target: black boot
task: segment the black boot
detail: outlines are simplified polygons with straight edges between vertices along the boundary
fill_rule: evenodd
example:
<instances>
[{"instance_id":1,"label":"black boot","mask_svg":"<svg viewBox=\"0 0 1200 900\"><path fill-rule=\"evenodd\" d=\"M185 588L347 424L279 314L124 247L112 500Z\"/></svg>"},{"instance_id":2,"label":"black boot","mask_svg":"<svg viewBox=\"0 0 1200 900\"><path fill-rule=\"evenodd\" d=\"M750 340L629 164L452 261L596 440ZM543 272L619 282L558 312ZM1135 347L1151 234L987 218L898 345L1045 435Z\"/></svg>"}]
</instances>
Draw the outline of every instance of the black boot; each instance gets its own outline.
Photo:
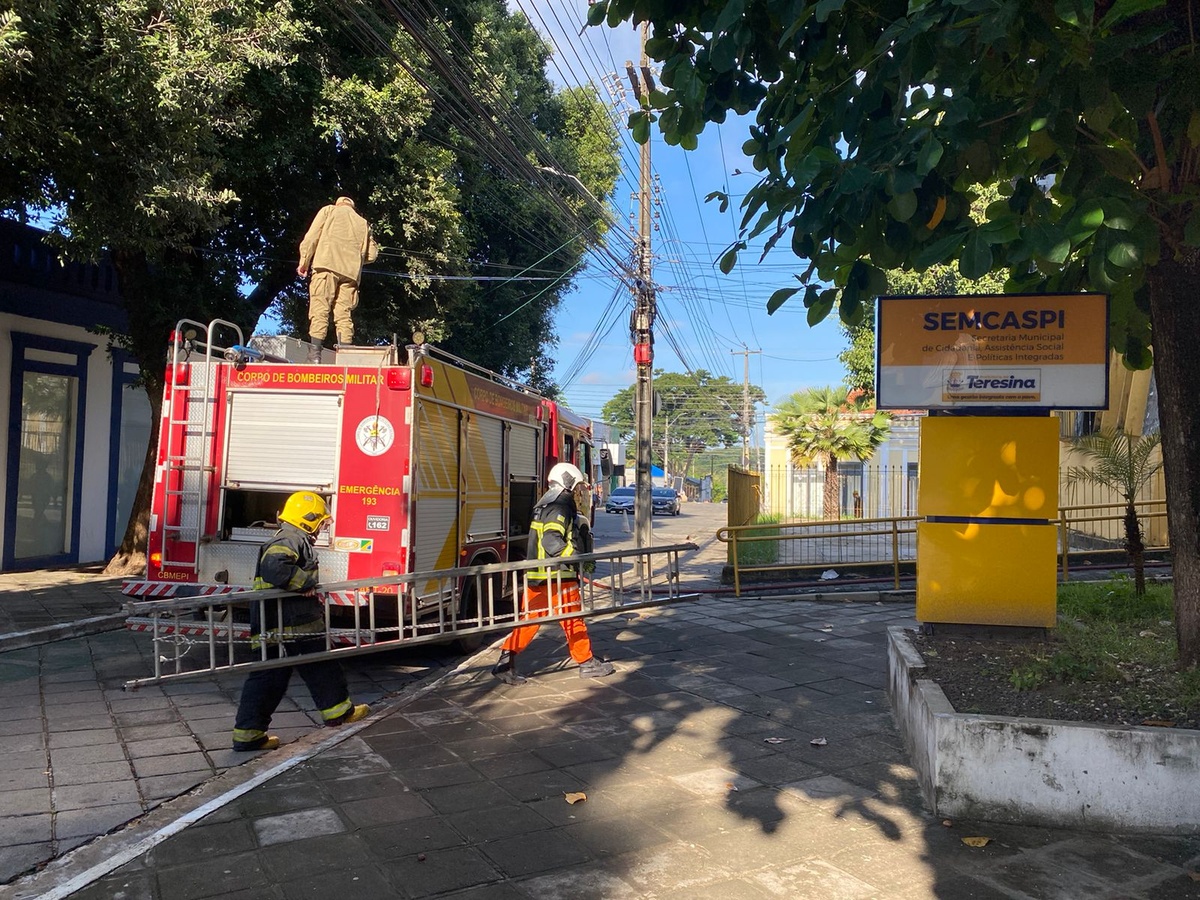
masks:
<instances>
[{"instance_id":1,"label":"black boot","mask_svg":"<svg viewBox=\"0 0 1200 900\"><path fill-rule=\"evenodd\" d=\"M321 357L323 346L323 339L312 339L310 342L311 346L308 352L307 363L312 364L319 364L321 361Z\"/></svg>"},{"instance_id":2,"label":"black boot","mask_svg":"<svg viewBox=\"0 0 1200 900\"><path fill-rule=\"evenodd\" d=\"M496 678L507 684L515 685L524 683L528 681L526 677L519 674L516 667L517 654L507 650L502 650L498 661L491 671Z\"/></svg>"},{"instance_id":3,"label":"black boot","mask_svg":"<svg viewBox=\"0 0 1200 900\"><path fill-rule=\"evenodd\" d=\"M592 678L605 677L615 672L615 666L610 662L593 657L579 665L579 674L581 678Z\"/></svg>"}]
</instances>

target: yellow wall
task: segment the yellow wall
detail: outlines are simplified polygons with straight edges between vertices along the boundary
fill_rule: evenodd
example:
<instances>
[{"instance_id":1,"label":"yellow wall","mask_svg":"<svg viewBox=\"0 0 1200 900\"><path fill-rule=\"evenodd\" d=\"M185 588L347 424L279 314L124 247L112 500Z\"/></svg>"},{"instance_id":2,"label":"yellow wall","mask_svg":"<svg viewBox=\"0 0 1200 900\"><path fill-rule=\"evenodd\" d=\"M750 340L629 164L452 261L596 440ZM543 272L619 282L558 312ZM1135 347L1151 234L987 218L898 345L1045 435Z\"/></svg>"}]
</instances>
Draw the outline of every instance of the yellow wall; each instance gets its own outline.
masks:
<instances>
[{"instance_id":1,"label":"yellow wall","mask_svg":"<svg viewBox=\"0 0 1200 900\"><path fill-rule=\"evenodd\" d=\"M1113 350L1109 365L1109 408L1097 413L1096 430L1109 432L1119 430L1132 435L1143 434L1153 377L1153 369L1131 371L1123 365L1121 355ZM1124 502L1119 494L1099 486L1087 485L1065 485L1065 477L1060 490L1060 502L1065 506L1085 505ZM1119 519L1121 511L1114 509L1099 512L1117 517L1108 521L1078 522L1071 526L1073 530L1111 541L1123 541L1123 527ZM1142 520L1146 544L1152 547L1165 547L1170 545L1165 515ZM1070 439L1063 439L1060 448L1060 471L1064 473L1072 466L1084 467L1088 464L1075 452ZM1165 483L1161 471L1152 480L1144 499L1165 500ZM1079 413L1067 412L1061 414L1069 432ZM1155 460L1161 459L1161 451L1156 451Z\"/></svg>"}]
</instances>

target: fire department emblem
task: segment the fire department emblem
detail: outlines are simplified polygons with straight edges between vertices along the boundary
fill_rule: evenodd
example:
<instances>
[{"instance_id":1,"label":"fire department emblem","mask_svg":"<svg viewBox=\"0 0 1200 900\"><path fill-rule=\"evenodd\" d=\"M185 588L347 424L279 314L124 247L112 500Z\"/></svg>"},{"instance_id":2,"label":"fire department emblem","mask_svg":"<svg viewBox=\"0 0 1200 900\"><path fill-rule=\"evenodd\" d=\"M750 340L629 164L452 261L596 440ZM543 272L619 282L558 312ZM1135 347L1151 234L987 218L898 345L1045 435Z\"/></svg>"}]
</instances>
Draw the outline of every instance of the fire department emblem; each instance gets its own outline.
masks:
<instances>
[{"instance_id":1,"label":"fire department emblem","mask_svg":"<svg viewBox=\"0 0 1200 900\"><path fill-rule=\"evenodd\" d=\"M372 415L365 418L360 422L355 431L356 444L361 451L369 456L377 456L383 454L391 447L395 437L395 431L388 419L380 415Z\"/></svg>"}]
</instances>

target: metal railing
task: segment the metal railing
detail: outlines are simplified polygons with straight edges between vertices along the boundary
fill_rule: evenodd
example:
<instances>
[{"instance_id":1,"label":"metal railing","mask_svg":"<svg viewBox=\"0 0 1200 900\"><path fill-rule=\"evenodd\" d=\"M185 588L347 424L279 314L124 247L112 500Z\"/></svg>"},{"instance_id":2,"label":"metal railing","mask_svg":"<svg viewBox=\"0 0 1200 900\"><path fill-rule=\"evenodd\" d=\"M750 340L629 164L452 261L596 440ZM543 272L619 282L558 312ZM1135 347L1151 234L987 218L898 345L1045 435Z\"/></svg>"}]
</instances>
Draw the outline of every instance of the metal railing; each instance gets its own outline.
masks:
<instances>
[{"instance_id":1,"label":"metal railing","mask_svg":"<svg viewBox=\"0 0 1200 900\"><path fill-rule=\"evenodd\" d=\"M1061 507L1058 522L1059 531L1060 573L1061 580L1067 581L1070 564L1069 558L1071 551L1080 554L1125 554L1123 521L1125 513L1125 502L1109 502L1105 503ZM1134 506L1141 524L1154 520L1166 520L1166 499L1135 501ZM1098 523L1115 524L1113 537L1106 539L1097 537L1094 529L1072 531L1071 526L1085 523ZM1146 544L1145 550L1155 552L1169 550L1169 542L1161 544L1152 541ZM1087 542L1091 546L1070 548L1073 536L1079 541ZM1153 534L1156 530L1143 528L1143 535ZM1099 510L1116 510L1107 514L1098 514ZM1165 528L1159 532L1166 534Z\"/></svg>"},{"instance_id":2,"label":"metal railing","mask_svg":"<svg viewBox=\"0 0 1200 900\"><path fill-rule=\"evenodd\" d=\"M902 567L916 564L916 526L925 519L916 515L865 519L769 522L719 528L716 539L727 544L735 595L740 596L743 577L749 573L781 573L835 568L842 570L878 571L882 567L889 568L894 588L899 590ZM1123 520L1126 506L1122 501L1060 507L1058 518L1046 522L1057 527L1060 580L1068 580L1071 555L1125 555ZM1166 518L1165 500L1141 500L1135 502L1140 523ZM1169 543L1147 542L1146 551L1155 552L1169 549ZM1154 534L1154 529L1144 529L1145 534Z\"/></svg>"},{"instance_id":3,"label":"metal railing","mask_svg":"<svg viewBox=\"0 0 1200 900\"><path fill-rule=\"evenodd\" d=\"M735 596L740 596L742 573L826 569L831 567L875 569L890 562L894 587L899 588L901 563L916 561L916 526L919 516L864 519L770 523L725 527L718 530L717 539L729 545L729 558L733 573Z\"/></svg>"},{"instance_id":4,"label":"metal railing","mask_svg":"<svg viewBox=\"0 0 1200 900\"><path fill-rule=\"evenodd\" d=\"M282 621L282 604L291 593L275 589L127 603L131 627L150 633L154 642L154 676L126 681L126 690L151 684L284 666L489 634L528 624L541 624L672 603L697 597L698 593L684 594L680 587L680 554L698 549L692 542L665 546L580 555L560 561L551 578L557 581L585 571L580 581L581 609L548 610L546 615L523 617L520 601L529 571L546 567L546 561L524 561L321 584L320 593L357 593L358 603L347 607L326 603L324 625L304 637L324 637L326 651L295 657L272 658L272 648L295 636L268 631L253 636L249 622L250 606L258 603L259 622Z\"/></svg>"}]
</instances>

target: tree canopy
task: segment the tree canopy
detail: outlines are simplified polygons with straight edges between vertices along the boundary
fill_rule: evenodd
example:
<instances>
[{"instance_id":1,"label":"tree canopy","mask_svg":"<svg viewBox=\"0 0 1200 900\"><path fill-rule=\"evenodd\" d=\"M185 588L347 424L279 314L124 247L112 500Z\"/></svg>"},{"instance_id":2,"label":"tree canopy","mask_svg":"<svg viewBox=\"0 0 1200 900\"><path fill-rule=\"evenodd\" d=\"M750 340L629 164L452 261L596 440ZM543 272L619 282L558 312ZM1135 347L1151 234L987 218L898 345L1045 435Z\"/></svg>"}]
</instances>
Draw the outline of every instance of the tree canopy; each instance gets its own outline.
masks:
<instances>
[{"instance_id":1,"label":"tree canopy","mask_svg":"<svg viewBox=\"0 0 1200 900\"><path fill-rule=\"evenodd\" d=\"M703 369L684 374L656 370L654 374L654 391L657 397L657 414L653 419L653 451L660 463L665 460L676 474L686 473L696 454L715 448L736 446L754 430L754 407L766 399L766 393L756 385L747 386L732 381L727 376L714 376ZM603 420L617 427L622 441L629 440L635 432L634 415L635 385L619 392L602 407ZM747 389L749 398L749 417L743 416Z\"/></svg>"},{"instance_id":2,"label":"tree canopy","mask_svg":"<svg viewBox=\"0 0 1200 900\"><path fill-rule=\"evenodd\" d=\"M630 119L635 137L644 141L656 122L668 143L691 147L708 122L723 122L729 113L757 113L744 147L760 177L742 200L742 235L720 261L727 272L752 237L765 236L767 252L781 242L803 261L797 285L776 291L766 305L772 311L799 292L813 323L837 306L846 322L859 322L865 301L886 290L886 271L953 262L969 281L998 270L1007 272L1006 291L1023 292L1094 290L1111 294L1110 340L1131 367L1149 366L1151 335L1162 422L1180 659L1187 667L1200 663L1200 378L1194 336L1200 329L1195 290L1200 271L1200 63L1197 0L883 0L865 5L836 0L700 0L682 5L653 0L600 0L588 11L591 24L649 21L648 56L662 63L661 86ZM996 183L1004 194L977 223L968 212L981 186Z\"/></svg>"},{"instance_id":3,"label":"tree canopy","mask_svg":"<svg viewBox=\"0 0 1200 900\"><path fill-rule=\"evenodd\" d=\"M886 293L890 295L951 295L1003 293L1005 277L994 271L974 281L963 278L954 264L938 263L923 271L893 269L886 272ZM875 318L876 301L872 298L863 302L863 312L859 321L850 325L844 320L840 323L842 331L849 343L838 357L847 371L846 384L872 398L875 392L876 364ZM993 185L982 189L972 208L972 216L981 222L984 218L986 207L999 198L997 187Z\"/></svg>"}]
</instances>

